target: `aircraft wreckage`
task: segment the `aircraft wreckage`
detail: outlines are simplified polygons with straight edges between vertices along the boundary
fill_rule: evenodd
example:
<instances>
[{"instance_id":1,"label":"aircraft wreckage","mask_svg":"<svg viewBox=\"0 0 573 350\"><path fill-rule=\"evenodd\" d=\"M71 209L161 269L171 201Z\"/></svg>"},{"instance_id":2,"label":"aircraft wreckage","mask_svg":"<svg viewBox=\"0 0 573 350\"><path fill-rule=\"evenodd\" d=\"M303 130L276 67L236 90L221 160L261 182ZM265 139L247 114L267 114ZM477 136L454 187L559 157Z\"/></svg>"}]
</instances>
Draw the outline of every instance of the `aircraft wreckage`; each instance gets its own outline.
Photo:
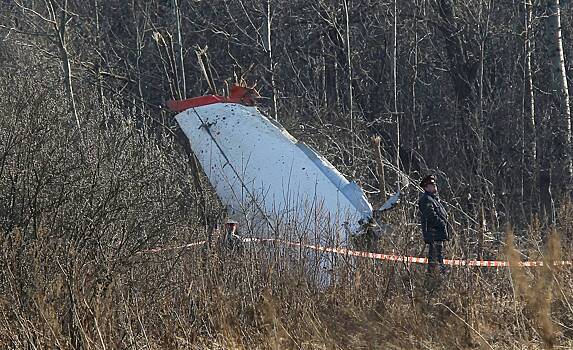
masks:
<instances>
[{"instance_id":1,"label":"aircraft wreckage","mask_svg":"<svg viewBox=\"0 0 573 350\"><path fill-rule=\"evenodd\" d=\"M356 183L348 180L326 159L308 146L294 138L277 122L263 115L254 104L258 93L253 89L235 85L228 96L209 95L183 100L172 100L166 105L177 113L176 120L189 141L192 150L220 199L230 214L252 233L261 237L278 237L280 231L286 227L300 239L310 243L340 246L348 246L350 237L374 228L379 229L374 218L374 212L363 191ZM399 193L389 199L378 211L391 208L399 200Z\"/></svg>"}]
</instances>

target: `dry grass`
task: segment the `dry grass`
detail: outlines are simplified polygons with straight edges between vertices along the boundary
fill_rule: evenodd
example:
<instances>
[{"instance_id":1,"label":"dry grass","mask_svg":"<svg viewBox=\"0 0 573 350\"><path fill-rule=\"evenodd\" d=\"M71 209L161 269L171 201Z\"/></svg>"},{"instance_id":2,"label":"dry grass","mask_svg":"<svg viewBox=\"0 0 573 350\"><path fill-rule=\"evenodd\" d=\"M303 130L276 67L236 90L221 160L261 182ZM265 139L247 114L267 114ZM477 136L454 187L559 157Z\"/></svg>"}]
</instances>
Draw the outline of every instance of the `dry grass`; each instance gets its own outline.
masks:
<instances>
[{"instance_id":1,"label":"dry grass","mask_svg":"<svg viewBox=\"0 0 573 350\"><path fill-rule=\"evenodd\" d=\"M256 245L247 248L242 255L222 255L215 249L208 251L197 248L186 251L133 255L102 279L95 270L100 268L88 262L81 265L72 252L65 256L58 253L61 246L47 234L32 240L25 240L16 229L3 240L0 341L6 348L69 348L104 349L128 348L235 349L349 349L372 348L388 349L515 348L567 348L573 346L571 269L547 266L536 269L517 268L503 269L455 268L439 282L428 280L423 267L370 261L338 259L329 286L320 286L308 271L316 268L316 261L297 249L269 252L275 248ZM561 257L559 235L553 227L542 258L547 262L571 257ZM512 264L521 258L514 245L512 232L508 232L504 254Z\"/></svg>"}]
</instances>

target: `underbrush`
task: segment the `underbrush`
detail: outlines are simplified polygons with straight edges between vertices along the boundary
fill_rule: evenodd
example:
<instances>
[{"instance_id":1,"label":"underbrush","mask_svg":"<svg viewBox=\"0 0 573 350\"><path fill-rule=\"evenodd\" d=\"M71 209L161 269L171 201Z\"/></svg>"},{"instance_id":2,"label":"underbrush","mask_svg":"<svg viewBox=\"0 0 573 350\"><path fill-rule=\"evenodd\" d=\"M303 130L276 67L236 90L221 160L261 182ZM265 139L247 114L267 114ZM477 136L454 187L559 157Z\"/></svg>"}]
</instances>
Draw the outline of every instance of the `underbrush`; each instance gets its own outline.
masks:
<instances>
[{"instance_id":1,"label":"underbrush","mask_svg":"<svg viewBox=\"0 0 573 350\"><path fill-rule=\"evenodd\" d=\"M444 276L433 277L426 275L425 266L379 261L362 258L338 257L328 273L329 279L325 284L317 257L300 248L285 249L264 243L252 243L239 253L222 251L215 245L157 252L140 252L119 261L110 260L102 266L81 258L72 250L62 253L62 243L45 234L32 240L25 239L17 231L3 234L2 278L0 342L7 348L73 348L102 349L106 348L269 349L297 348L308 349L394 348L399 349L421 348L436 349L467 348L570 348L573 344L572 267L499 268L454 267ZM571 256L561 253L558 235L555 230L542 253L530 258L571 260ZM499 255L514 263L520 258L508 231L505 252ZM110 272L102 276L101 268Z\"/></svg>"}]
</instances>

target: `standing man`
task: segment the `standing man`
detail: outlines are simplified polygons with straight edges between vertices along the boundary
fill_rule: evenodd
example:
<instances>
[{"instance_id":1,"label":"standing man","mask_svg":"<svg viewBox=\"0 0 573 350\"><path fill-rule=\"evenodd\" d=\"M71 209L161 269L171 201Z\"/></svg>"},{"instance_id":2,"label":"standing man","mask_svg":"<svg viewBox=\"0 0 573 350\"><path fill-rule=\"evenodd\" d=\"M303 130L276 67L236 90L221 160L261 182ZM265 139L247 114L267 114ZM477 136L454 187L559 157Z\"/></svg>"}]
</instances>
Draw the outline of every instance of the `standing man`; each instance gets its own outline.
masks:
<instances>
[{"instance_id":1,"label":"standing man","mask_svg":"<svg viewBox=\"0 0 573 350\"><path fill-rule=\"evenodd\" d=\"M230 252L239 253L242 251L242 244L243 244L241 236L238 233L238 225L239 223L236 219L228 218L225 223L225 230L223 234L222 241L222 246Z\"/></svg>"},{"instance_id":2,"label":"standing man","mask_svg":"<svg viewBox=\"0 0 573 350\"><path fill-rule=\"evenodd\" d=\"M425 190L421 196L418 203L419 207L423 238L428 247L428 273L436 274L438 265L441 273L445 272L445 267L443 264L443 242L449 240L447 229L447 214L437 195L437 185L434 175L428 175L421 181L420 186Z\"/></svg>"}]
</instances>

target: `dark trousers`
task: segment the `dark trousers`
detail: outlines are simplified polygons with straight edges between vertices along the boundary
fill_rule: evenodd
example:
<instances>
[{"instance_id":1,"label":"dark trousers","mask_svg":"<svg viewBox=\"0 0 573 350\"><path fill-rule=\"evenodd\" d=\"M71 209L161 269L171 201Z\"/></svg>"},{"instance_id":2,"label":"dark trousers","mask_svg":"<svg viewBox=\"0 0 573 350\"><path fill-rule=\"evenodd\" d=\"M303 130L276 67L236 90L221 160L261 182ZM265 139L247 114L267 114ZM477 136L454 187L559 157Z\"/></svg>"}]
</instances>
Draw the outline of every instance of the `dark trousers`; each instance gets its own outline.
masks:
<instances>
[{"instance_id":1,"label":"dark trousers","mask_svg":"<svg viewBox=\"0 0 573 350\"><path fill-rule=\"evenodd\" d=\"M442 273L445 269L443 262L443 241L434 241L432 242L427 242L428 246L428 272L432 272L437 271L438 267Z\"/></svg>"}]
</instances>

